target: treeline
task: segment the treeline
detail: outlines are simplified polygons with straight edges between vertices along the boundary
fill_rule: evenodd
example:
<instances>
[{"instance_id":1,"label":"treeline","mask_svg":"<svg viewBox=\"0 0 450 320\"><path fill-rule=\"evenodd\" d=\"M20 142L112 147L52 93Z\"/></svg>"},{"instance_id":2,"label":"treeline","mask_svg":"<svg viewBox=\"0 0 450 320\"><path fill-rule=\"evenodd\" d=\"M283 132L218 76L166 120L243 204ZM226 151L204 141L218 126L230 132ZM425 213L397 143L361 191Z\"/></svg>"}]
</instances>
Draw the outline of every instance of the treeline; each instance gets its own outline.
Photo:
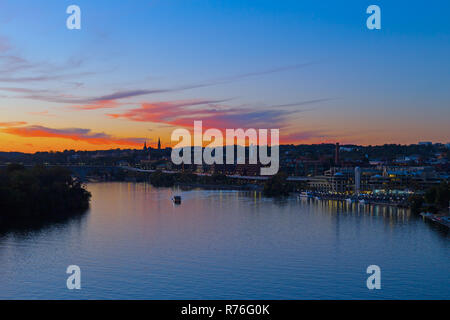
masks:
<instances>
[{"instance_id":1,"label":"treeline","mask_svg":"<svg viewBox=\"0 0 450 320\"><path fill-rule=\"evenodd\" d=\"M12 164L4 169L0 170L0 222L32 218L49 218L66 216L71 214L85 211L89 206L91 195L82 185L80 182L72 178L70 171L64 168L58 167L47 168L42 166L36 166L32 168L26 168L21 165L16 164Z\"/></svg>"},{"instance_id":2,"label":"treeline","mask_svg":"<svg viewBox=\"0 0 450 320\"><path fill-rule=\"evenodd\" d=\"M450 182L443 182L438 186L436 186L426 191L424 195L414 195L409 199L411 208L416 213L425 211L427 212L438 213L438 212L446 209L448 210L450 198Z\"/></svg>"},{"instance_id":3,"label":"treeline","mask_svg":"<svg viewBox=\"0 0 450 320\"><path fill-rule=\"evenodd\" d=\"M215 185L234 185L235 181L222 174L214 174L210 176L203 176L190 173L181 173L183 172L173 174L169 173L165 173L158 170L150 175L150 182L153 186L160 187L171 187L177 184L192 184Z\"/></svg>"}]
</instances>

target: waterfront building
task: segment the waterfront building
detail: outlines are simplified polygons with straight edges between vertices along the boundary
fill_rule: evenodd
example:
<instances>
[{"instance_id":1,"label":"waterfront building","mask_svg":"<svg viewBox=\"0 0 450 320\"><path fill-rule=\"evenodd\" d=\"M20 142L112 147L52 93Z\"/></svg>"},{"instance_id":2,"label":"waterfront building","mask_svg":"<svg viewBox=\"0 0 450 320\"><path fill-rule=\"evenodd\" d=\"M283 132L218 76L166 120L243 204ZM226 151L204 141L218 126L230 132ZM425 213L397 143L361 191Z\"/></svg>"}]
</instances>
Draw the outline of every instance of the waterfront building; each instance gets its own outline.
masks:
<instances>
[{"instance_id":1,"label":"waterfront building","mask_svg":"<svg viewBox=\"0 0 450 320\"><path fill-rule=\"evenodd\" d=\"M329 160L328 163L324 160L311 160L304 157L299 157L295 160L294 165L294 169L295 175L302 176L316 176L322 174L327 168L327 164L329 167Z\"/></svg>"},{"instance_id":2,"label":"waterfront building","mask_svg":"<svg viewBox=\"0 0 450 320\"><path fill-rule=\"evenodd\" d=\"M361 189L361 168L359 167L355 167L355 193L358 194L360 193Z\"/></svg>"},{"instance_id":3,"label":"waterfront building","mask_svg":"<svg viewBox=\"0 0 450 320\"><path fill-rule=\"evenodd\" d=\"M442 180L442 176L435 171L433 167L392 167L384 166L375 168L371 167L362 168L358 166L356 167L333 167L329 170L325 171L323 175L319 175L307 178L307 187L311 190L320 192L346 194L372 193L376 190L394 191L411 190L426 190L433 186L438 185Z\"/></svg>"}]
</instances>

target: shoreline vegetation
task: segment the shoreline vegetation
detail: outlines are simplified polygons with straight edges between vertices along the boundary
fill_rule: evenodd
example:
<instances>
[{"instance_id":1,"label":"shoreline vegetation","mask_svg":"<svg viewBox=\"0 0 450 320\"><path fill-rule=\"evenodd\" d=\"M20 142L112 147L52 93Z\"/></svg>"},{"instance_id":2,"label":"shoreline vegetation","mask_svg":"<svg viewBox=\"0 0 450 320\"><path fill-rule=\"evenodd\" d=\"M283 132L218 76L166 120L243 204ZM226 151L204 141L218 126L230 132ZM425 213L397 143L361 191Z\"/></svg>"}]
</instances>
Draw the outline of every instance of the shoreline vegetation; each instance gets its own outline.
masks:
<instances>
[{"instance_id":1,"label":"shoreline vegetation","mask_svg":"<svg viewBox=\"0 0 450 320\"><path fill-rule=\"evenodd\" d=\"M450 204L450 182L443 182L439 185L429 189L423 194L418 194L411 196L409 200L412 211L416 213L425 212L435 214L444 213L448 213Z\"/></svg>"},{"instance_id":2,"label":"shoreline vegetation","mask_svg":"<svg viewBox=\"0 0 450 320\"><path fill-rule=\"evenodd\" d=\"M11 224L48 220L57 220L71 217L75 215L84 213L89 207L91 195L79 180L73 178L69 169L58 167L51 167L37 166L30 168L26 168L19 164L11 164L0 170L0 225L5 226Z\"/></svg>"}]
</instances>

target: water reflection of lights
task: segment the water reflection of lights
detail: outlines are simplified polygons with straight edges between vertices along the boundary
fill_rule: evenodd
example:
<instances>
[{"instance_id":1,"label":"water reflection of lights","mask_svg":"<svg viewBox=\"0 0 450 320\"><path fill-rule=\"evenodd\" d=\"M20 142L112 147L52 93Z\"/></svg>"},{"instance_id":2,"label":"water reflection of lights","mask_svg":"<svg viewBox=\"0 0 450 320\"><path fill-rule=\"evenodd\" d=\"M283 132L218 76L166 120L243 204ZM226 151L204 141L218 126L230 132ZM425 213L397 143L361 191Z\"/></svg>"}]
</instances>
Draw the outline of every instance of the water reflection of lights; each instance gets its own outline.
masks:
<instances>
[{"instance_id":1,"label":"water reflection of lights","mask_svg":"<svg viewBox=\"0 0 450 320\"><path fill-rule=\"evenodd\" d=\"M404 223L409 221L411 217L411 211L408 209L385 205L364 204L335 200L319 200L313 199L301 198L297 200L297 204L302 205L316 207L321 212L325 212L330 215L356 216L354 217L365 216L377 218L378 217L382 218L392 226L394 224L399 222Z\"/></svg>"}]
</instances>

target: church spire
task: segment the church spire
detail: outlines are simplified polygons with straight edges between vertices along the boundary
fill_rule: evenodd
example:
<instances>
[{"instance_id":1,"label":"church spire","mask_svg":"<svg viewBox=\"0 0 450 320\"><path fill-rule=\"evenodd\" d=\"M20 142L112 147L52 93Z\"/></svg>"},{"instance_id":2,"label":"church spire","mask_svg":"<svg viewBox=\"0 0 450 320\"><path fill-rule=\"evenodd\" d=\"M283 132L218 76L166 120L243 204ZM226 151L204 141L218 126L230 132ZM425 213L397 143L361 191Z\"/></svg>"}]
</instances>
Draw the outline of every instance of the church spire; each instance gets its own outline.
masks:
<instances>
[{"instance_id":1,"label":"church spire","mask_svg":"<svg viewBox=\"0 0 450 320\"><path fill-rule=\"evenodd\" d=\"M161 150L161 145L160 138L158 138L158 150Z\"/></svg>"}]
</instances>

